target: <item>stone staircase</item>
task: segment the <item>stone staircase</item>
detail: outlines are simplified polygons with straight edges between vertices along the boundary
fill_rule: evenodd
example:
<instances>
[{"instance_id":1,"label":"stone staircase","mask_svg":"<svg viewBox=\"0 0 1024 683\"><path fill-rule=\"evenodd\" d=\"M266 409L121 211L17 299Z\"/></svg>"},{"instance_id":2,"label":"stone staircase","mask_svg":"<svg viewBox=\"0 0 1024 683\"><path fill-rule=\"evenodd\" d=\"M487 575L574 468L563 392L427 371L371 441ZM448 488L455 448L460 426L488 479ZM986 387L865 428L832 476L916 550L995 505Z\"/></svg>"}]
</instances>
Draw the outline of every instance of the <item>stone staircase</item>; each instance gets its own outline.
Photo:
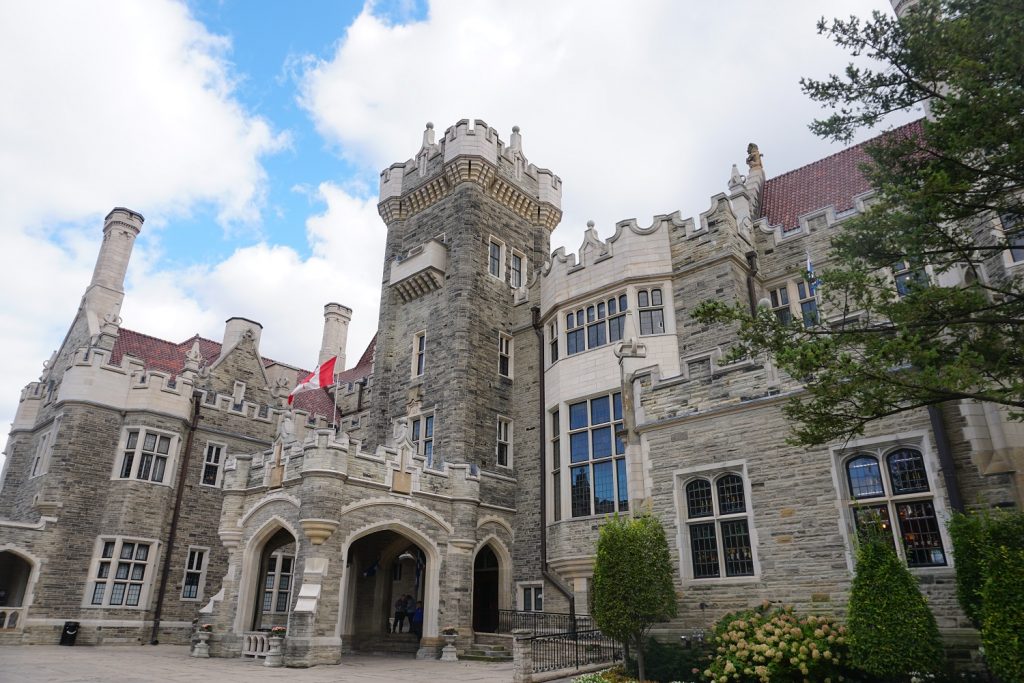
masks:
<instances>
[{"instance_id":1,"label":"stone staircase","mask_svg":"<svg viewBox=\"0 0 1024 683\"><path fill-rule=\"evenodd\" d=\"M474 644L459 655L459 660L495 662L512 662L512 646L513 640L511 635L487 633L474 633Z\"/></svg>"},{"instance_id":2,"label":"stone staircase","mask_svg":"<svg viewBox=\"0 0 1024 683\"><path fill-rule=\"evenodd\" d=\"M412 633L394 633L368 637L361 639L354 645L354 649L360 653L393 656L400 656L404 655L415 656L419 648L419 638Z\"/></svg>"}]
</instances>

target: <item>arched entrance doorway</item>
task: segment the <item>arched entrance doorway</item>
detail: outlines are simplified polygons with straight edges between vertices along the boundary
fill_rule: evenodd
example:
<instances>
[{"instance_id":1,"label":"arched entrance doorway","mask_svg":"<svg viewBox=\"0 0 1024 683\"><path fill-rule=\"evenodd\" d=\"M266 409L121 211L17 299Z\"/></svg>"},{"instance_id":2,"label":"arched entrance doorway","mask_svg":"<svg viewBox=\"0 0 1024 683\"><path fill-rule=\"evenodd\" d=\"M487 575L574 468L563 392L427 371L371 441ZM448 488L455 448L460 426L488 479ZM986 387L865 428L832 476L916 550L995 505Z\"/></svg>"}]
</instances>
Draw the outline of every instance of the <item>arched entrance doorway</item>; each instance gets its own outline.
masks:
<instances>
[{"instance_id":1,"label":"arched entrance doorway","mask_svg":"<svg viewBox=\"0 0 1024 683\"><path fill-rule=\"evenodd\" d=\"M282 528L268 538L260 552L258 580L253 598L253 615L250 627L252 631L267 631L276 626L286 626L293 601L296 551L296 540L290 532Z\"/></svg>"},{"instance_id":2,"label":"arched entrance doorway","mask_svg":"<svg viewBox=\"0 0 1024 683\"><path fill-rule=\"evenodd\" d=\"M475 632L496 632L498 624L499 596L499 561L492 547L488 544L483 546L477 554L474 563L473 588L473 627Z\"/></svg>"},{"instance_id":3,"label":"arched entrance doorway","mask_svg":"<svg viewBox=\"0 0 1024 683\"><path fill-rule=\"evenodd\" d=\"M428 584L428 555L418 543L398 531L386 529L359 538L349 545L346 561L346 597L344 629L352 649L367 652L380 652L392 654L416 654L424 631L426 606L431 588Z\"/></svg>"},{"instance_id":4,"label":"arched entrance doorway","mask_svg":"<svg viewBox=\"0 0 1024 683\"><path fill-rule=\"evenodd\" d=\"M24 622L24 607L27 596L29 582L32 570L32 565L22 557L10 551L2 551L0 555L0 630L11 630L18 629Z\"/></svg>"}]
</instances>

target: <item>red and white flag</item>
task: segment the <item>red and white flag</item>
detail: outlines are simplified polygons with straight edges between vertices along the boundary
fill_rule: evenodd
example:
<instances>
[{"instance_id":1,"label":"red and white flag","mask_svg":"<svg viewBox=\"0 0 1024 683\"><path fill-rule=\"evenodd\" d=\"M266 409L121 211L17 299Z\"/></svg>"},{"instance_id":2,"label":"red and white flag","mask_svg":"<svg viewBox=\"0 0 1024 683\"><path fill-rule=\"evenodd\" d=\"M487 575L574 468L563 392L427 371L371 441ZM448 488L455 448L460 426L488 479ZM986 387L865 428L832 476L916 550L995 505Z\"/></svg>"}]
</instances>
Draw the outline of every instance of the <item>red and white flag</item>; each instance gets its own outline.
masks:
<instances>
[{"instance_id":1,"label":"red and white flag","mask_svg":"<svg viewBox=\"0 0 1024 683\"><path fill-rule=\"evenodd\" d=\"M294 396L299 393L310 390L329 387L334 383L334 368L338 357L332 357L321 364L310 374L300 379L298 384L289 395L288 400L289 405L293 402Z\"/></svg>"}]
</instances>

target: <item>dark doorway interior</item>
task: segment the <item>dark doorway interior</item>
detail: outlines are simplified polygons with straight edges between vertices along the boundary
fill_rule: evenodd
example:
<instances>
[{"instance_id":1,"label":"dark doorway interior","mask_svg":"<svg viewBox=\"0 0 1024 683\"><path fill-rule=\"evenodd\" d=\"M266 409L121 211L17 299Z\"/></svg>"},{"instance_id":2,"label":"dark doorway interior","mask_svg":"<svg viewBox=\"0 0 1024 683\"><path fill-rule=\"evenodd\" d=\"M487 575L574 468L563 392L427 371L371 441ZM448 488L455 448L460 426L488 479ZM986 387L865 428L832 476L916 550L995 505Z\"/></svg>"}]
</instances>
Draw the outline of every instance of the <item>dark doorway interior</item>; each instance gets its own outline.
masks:
<instances>
[{"instance_id":1,"label":"dark doorway interior","mask_svg":"<svg viewBox=\"0 0 1024 683\"><path fill-rule=\"evenodd\" d=\"M473 627L476 632L482 632L491 633L497 631L499 602L499 570L497 557L489 545L483 547L478 553L474 562L473 607Z\"/></svg>"}]
</instances>

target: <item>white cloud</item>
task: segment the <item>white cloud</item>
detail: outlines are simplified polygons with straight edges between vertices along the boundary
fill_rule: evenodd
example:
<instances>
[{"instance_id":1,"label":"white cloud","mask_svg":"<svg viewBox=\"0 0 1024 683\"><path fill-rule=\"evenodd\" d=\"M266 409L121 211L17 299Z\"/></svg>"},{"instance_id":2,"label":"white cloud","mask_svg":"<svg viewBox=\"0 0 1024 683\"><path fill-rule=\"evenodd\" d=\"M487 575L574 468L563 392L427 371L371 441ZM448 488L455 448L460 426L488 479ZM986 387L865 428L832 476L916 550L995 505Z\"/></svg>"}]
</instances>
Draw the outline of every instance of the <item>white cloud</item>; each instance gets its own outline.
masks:
<instances>
[{"instance_id":1,"label":"white cloud","mask_svg":"<svg viewBox=\"0 0 1024 683\"><path fill-rule=\"evenodd\" d=\"M593 217L606 237L617 219L636 217L643 225L652 215L680 209L689 216L707 209L709 196L724 189L732 162L742 166L747 142L759 142L771 176L833 152L809 133L805 125L820 111L799 92L800 75L823 76L844 66L846 57L813 29L823 9L820 2L736 2L722 10L707 4L672 2L624 3L540 0L459 2L433 1L426 21L398 25L376 16L369 4L326 60L304 60L301 99L322 134L349 158L375 170L414 155L425 120L433 120L441 131L459 119L480 117L500 130L505 141L513 124L522 126L526 156L563 177L565 218L553 241L577 249L586 220ZM888 9L886 0L845 0L828 6L828 13L866 15L872 9Z\"/></svg>"},{"instance_id":2,"label":"white cloud","mask_svg":"<svg viewBox=\"0 0 1024 683\"><path fill-rule=\"evenodd\" d=\"M144 244L156 227L201 205L213 207L224 228L256 229L267 181L260 158L288 145L288 135L276 132L268 122L245 111L232 96L233 76L227 57L229 40L209 33L181 3L159 0L152 2L102 2L4 3L0 8L0 91L5 99L0 114L0 286L5 301L0 310L0 425L10 422L20 388L35 375L71 319L90 276L99 240L102 210L124 204L148 216ZM153 293L148 302L181 316L201 312L194 303L173 300L167 293L177 291L173 275L139 284Z\"/></svg>"}]
</instances>

